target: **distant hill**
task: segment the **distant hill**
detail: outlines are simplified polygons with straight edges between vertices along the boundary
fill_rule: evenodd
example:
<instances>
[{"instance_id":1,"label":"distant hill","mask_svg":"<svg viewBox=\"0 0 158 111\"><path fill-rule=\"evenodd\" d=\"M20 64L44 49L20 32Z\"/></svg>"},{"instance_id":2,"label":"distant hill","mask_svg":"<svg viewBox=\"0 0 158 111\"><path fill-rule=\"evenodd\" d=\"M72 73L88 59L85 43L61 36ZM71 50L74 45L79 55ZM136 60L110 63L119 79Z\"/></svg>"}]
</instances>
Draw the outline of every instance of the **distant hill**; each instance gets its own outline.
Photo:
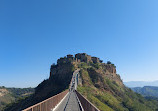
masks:
<instances>
[{"instance_id":1,"label":"distant hill","mask_svg":"<svg viewBox=\"0 0 158 111\"><path fill-rule=\"evenodd\" d=\"M157 86L158 88L158 80L156 81L136 81L124 82L124 84L128 87L138 87L151 86Z\"/></svg>"},{"instance_id":2,"label":"distant hill","mask_svg":"<svg viewBox=\"0 0 158 111\"><path fill-rule=\"evenodd\" d=\"M2 110L5 106L18 100L19 99L24 98L28 96L33 93L34 93L34 89L32 88L7 88L3 86L4 87L0 87L0 111L2 111Z\"/></svg>"},{"instance_id":3,"label":"distant hill","mask_svg":"<svg viewBox=\"0 0 158 111\"><path fill-rule=\"evenodd\" d=\"M157 97L158 99L158 87L152 86L145 86L143 87L139 87L131 88L133 91L143 95L143 96L148 97Z\"/></svg>"}]
</instances>

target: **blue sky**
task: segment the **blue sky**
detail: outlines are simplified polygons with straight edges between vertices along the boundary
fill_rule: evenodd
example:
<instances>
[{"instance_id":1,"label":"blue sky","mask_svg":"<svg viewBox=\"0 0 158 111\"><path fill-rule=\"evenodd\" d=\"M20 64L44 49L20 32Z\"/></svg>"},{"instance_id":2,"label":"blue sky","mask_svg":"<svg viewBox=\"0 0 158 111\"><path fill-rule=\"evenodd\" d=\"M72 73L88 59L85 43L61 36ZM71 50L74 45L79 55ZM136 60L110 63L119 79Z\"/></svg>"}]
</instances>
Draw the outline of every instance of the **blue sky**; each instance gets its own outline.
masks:
<instances>
[{"instance_id":1,"label":"blue sky","mask_svg":"<svg viewBox=\"0 0 158 111\"><path fill-rule=\"evenodd\" d=\"M0 3L0 86L15 87L36 87L40 82L49 77L49 71L51 63L56 63L57 59L68 54L74 54L82 52L86 52L90 55L100 57L105 62L109 60L113 62L117 67L117 73L119 73L124 81L147 81L158 80L158 28L158 0L91 0L13 0L1 0Z\"/></svg>"}]
</instances>

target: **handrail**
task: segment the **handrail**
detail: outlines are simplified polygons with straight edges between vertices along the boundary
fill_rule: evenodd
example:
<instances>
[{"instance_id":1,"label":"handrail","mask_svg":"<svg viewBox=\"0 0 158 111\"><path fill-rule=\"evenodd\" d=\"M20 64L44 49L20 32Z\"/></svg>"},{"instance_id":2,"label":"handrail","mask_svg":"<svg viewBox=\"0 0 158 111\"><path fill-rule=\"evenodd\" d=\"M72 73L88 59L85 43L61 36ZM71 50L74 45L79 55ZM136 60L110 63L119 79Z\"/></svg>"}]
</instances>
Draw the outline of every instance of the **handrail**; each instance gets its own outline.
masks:
<instances>
[{"instance_id":1,"label":"handrail","mask_svg":"<svg viewBox=\"0 0 158 111\"><path fill-rule=\"evenodd\" d=\"M23 111L51 111L51 109L53 109L64 97L68 92L68 90L66 90L60 93L45 100L41 102L29 107L29 108L22 110Z\"/></svg>"},{"instance_id":2,"label":"handrail","mask_svg":"<svg viewBox=\"0 0 158 111\"><path fill-rule=\"evenodd\" d=\"M99 109L95 107L92 103L85 98L85 97L75 90L76 93L78 98L79 98L80 101L84 110L85 111L101 111Z\"/></svg>"},{"instance_id":3,"label":"handrail","mask_svg":"<svg viewBox=\"0 0 158 111\"><path fill-rule=\"evenodd\" d=\"M77 99L77 101L79 105L80 110L83 111L84 111L84 110L80 101L75 91L75 95Z\"/></svg>"}]
</instances>

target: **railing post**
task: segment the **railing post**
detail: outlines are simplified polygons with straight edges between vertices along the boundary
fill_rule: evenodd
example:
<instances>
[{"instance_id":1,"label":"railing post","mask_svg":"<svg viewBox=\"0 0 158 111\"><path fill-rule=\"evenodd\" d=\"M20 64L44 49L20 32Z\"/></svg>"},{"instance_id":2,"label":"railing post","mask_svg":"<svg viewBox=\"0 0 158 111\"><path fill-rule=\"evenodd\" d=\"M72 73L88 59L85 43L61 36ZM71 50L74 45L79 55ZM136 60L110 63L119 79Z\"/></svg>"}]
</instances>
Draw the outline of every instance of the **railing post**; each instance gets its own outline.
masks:
<instances>
[{"instance_id":1,"label":"railing post","mask_svg":"<svg viewBox=\"0 0 158 111\"><path fill-rule=\"evenodd\" d=\"M41 111L41 103L40 105L40 111Z\"/></svg>"}]
</instances>

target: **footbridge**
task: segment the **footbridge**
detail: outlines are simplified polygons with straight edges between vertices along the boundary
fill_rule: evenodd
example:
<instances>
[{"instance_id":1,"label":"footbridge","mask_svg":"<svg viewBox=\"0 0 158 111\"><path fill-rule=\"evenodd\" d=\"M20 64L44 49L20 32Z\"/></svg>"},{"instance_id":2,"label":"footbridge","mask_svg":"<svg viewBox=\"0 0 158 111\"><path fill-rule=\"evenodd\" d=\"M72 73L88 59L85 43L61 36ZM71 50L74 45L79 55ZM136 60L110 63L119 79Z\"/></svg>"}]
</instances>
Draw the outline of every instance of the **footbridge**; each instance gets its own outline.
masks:
<instances>
[{"instance_id":1,"label":"footbridge","mask_svg":"<svg viewBox=\"0 0 158 111\"><path fill-rule=\"evenodd\" d=\"M28 108L23 110L24 111L101 111L98 109L90 102L81 94L78 91L77 93L78 78L79 74L79 70L75 70L77 71L74 71L69 88L69 90L66 90L58 94L43 101L32 106Z\"/></svg>"}]
</instances>

